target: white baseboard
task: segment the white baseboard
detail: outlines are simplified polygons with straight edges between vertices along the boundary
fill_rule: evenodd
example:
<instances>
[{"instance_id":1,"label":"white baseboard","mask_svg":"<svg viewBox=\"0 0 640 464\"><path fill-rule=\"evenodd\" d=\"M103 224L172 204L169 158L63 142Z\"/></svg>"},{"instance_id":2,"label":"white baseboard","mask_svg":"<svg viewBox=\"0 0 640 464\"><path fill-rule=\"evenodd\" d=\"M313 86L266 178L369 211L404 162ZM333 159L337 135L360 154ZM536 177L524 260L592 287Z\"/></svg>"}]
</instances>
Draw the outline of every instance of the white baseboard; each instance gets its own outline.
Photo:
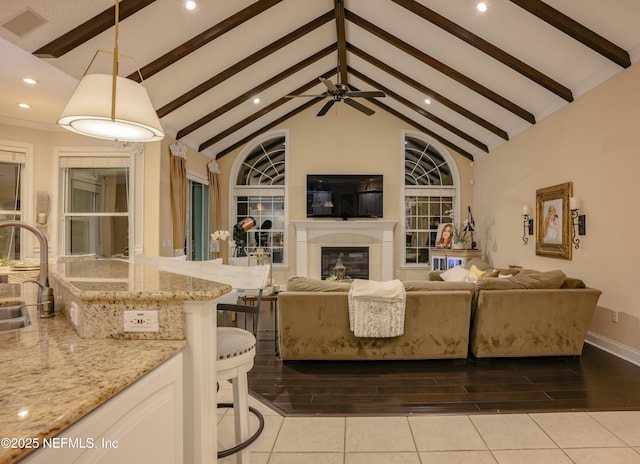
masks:
<instances>
[{"instance_id":1,"label":"white baseboard","mask_svg":"<svg viewBox=\"0 0 640 464\"><path fill-rule=\"evenodd\" d=\"M634 349L592 332L588 332L586 337L585 342L590 344L636 365L640 366L640 351Z\"/></svg>"}]
</instances>

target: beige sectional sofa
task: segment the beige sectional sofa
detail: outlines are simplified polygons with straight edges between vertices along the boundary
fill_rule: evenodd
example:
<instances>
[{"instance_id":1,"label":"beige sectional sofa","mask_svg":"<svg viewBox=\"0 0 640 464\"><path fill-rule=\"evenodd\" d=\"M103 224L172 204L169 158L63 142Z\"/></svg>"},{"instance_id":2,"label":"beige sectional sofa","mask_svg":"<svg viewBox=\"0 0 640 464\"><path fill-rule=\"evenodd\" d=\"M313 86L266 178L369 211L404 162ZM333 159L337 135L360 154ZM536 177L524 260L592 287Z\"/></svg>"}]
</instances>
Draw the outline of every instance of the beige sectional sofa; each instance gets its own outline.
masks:
<instances>
[{"instance_id":1,"label":"beige sectional sofa","mask_svg":"<svg viewBox=\"0 0 640 464\"><path fill-rule=\"evenodd\" d=\"M394 338L363 338L354 336L349 327L348 300L349 284L344 282L329 282L301 277L292 277L287 284L286 291L280 293L278 301L279 347L282 360L398 360L419 359L466 358L468 353L470 312L474 284L466 283L432 282L405 282L406 300L404 334Z\"/></svg>"},{"instance_id":2,"label":"beige sectional sofa","mask_svg":"<svg viewBox=\"0 0 640 464\"><path fill-rule=\"evenodd\" d=\"M581 356L586 335L601 292L592 288L587 288L581 280L569 277L559 270L542 272L528 269L509 269L499 271L503 278L481 278L476 282L471 314L470 353L477 358L502 357L525 357L562 355ZM494 268L481 260L472 260L466 267L474 266L490 274ZM431 272L428 277L432 281L441 281L442 272Z\"/></svg>"},{"instance_id":3,"label":"beige sectional sofa","mask_svg":"<svg viewBox=\"0 0 640 464\"><path fill-rule=\"evenodd\" d=\"M428 281L404 282L406 294L405 330L403 336L391 338L357 338L349 329L348 300L349 284L344 282L328 282L296 276L289 280L286 291L279 294L279 348L283 360L357 360L466 358L469 353L478 358L499 357L520 357L566 355L577 356L581 355L586 335L601 291L586 287L581 280L566 277L562 271L541 272L530 270L522 270L507 278L488 277L474 282L452 282L438 281L439 274L431 273Z\"/></svg>"}]
</instances>

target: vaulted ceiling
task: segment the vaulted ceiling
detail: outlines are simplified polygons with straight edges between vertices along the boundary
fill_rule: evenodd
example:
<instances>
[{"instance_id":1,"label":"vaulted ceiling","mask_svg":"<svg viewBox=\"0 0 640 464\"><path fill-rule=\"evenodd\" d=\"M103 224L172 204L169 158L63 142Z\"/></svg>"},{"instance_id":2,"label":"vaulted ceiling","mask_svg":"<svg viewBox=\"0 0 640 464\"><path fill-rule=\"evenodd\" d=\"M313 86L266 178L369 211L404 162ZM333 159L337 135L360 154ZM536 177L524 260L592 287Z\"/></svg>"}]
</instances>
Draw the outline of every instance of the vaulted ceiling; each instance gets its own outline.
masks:
<instances>
[{"instance_id":1,"label":"vaulted ceiling","mask_svg":"<svg viewBox=\"0 0 640 464\"><path fill-rule=\"evenodd\" d=\"M349 111L362 118L373 117L358 111L357 104L396 116L410 127L425 132L470 159L480 157L637 61L640 44L640 1L636 0L486 0L487 12L478 11L475 0L199 0L194 10L186 10L183 0L121 0L119 34L120 74L144 82L167 133L211 157L221 157L272 127L282 126L285 120L310 107L319 113L330 97L289 97L293 95L319 95L328 90L318 77L348 85L354 91L382 90L387 96L374 98L355 97L356 105L334 104L323 117L337 117ZM114 0L1 0L0 5L0 51L5 62L0 70L0 117L52 124L94 56L89 71L111 73L111 56L96 50L114 50ZM27 89L18 80L28 74L40 81L41 89ZM16 108L16 102L32 98L30 114Z\"/></svg>"}]
</instances>

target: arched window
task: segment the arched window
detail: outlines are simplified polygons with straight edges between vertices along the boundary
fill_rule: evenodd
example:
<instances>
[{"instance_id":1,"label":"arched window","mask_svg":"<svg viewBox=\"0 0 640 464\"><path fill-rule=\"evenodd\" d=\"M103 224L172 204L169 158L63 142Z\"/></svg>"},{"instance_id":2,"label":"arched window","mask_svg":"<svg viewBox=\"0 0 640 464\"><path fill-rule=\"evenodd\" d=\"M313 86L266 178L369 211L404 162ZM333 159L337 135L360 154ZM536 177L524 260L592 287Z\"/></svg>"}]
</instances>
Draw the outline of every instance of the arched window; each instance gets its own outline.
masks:
<instances>
[{"instance_id":1,"label":"arched window","mask_svg":"<svg viewBox=\"0 0 640 464\"><path fill-rule=\"evenodd\" d=\"M260 139L251 144L240 154L233 167L232 178L236 180L232 187L232 204L230 222L232 226L238 224L246 218L253 218L254 226L236 236L235 256L244 256L259 252L259 248L270 254L274 265L286 263L286 221L285 217L287 133L279 132L265 135Z\"/></svg>"},{"instance_id":2,"label":"arched window","mask_svg":"<svg viewBox=\"0 0 640 464\"><path fill-rule=\"evenodd\" d=\"M404 250L404 265L425 266L429 264L429 248L435 246L439 223L452 223L458 211L457 200L458 173L454 162L447 150L424 135L407 133L404 137L404 224L405 245Z\"/></svg>"}]
</instances>

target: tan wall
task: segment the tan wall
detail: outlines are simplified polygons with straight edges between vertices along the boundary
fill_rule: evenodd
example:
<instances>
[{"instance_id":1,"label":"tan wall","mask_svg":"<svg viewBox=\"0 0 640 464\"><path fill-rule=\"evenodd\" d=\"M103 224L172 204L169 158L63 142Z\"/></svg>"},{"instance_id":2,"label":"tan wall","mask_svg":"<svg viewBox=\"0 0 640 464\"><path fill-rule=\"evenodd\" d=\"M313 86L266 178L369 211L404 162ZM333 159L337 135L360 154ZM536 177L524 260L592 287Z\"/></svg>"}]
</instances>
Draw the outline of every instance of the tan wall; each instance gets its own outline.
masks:
<instances>
[{"instance_id":1,"label":"tan wall","mask_svg":"<svg viewBox=\"0 0 640 464\"><path fill-rule=\"evenodd\" d=\"M287 175L289 190L288 269L274 270L274 280L278 283L285 283L288 277L295 275L295 230L291 221L306 219L306 174L349 173L373 174L382 173L384 177L384 219L400 221L403 205L400 190L403 179L401 175L402 157L402 130L414 130L398 119L379 109L373 116L367 117L344 105L338 105L325 116L319 118L315 116L322 105L318 104L287 121L276 129L289 129L288 171ZM220 182L222 227L228 227L229 176L234 160L242 150L238 149L218 160L221 170ZM460 173L461 193L461 204L466 212L466 205L472 205L472 194L471 183L473 168L469 160L450 150ZM399 258L396 258L394 274L401 278L425 278L427 270L399 269ZM397 226L395 237L396 248L394 256L401 256L402 240Z\"/></svg>"},{"instance_id":2,"label":"tan wall","mask_svg":"<svg viewBox=\"0 0 640 464\"><path fill-rule=\"evenodd\" d=\"M640 349L640 294L637 290L637 274L635 266L640 256L634 237L640 225L640 217L636 213L635 202L638 198L638 174L640 167L637 135L640 129L640 65L636 64L511 140L492 153L476 160L474 200L480 243L488 252L494 265L516 264L544 270L561 269L568 275L581 278L590 286L603 291L597 312L591 326L591 331L629 347ZM523 246L522 204L534 207L536 190L572 180L574 196L581 198L586 220L587 235L581 238L580 249L573 249L572 261L535 256L535 237L531 237L528 246ZM611 322L611 311L620 311L620 321L616 324Z\"/></svg>"}]
</instances>

